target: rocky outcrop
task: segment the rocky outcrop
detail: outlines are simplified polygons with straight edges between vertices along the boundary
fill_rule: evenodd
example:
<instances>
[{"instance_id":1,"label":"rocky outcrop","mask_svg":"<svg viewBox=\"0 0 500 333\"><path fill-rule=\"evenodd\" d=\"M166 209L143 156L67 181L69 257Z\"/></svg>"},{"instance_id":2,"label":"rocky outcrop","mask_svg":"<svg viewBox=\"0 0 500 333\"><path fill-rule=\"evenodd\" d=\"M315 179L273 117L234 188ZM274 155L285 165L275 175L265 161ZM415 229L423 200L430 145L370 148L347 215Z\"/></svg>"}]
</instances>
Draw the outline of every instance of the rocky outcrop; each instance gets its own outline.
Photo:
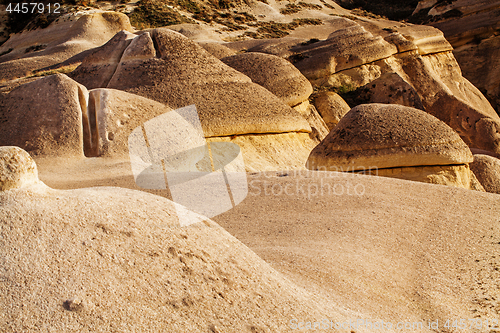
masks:
<instances>
[{"instance_id":1,"label":"rocky outcrop","mask_svg":"<svg viewBox=\"0 0 500 333\"><path fill-rule=\"evenodd\" d=\"M494 157L478 154L474 154L474 162L470 164L470 167L476 176L478 180L487 192L500 194L500 160Z\"/></svg>"},{"instance_id":2,"label":"rocky outcrop","mask_svg":"<svg viewBox=\"0 0 500 333\"><path fill-rule=\"evenodd\" d=\"M463 75L485 94L499 115L500 113L500 99L499 62L500 56L498 51L500 43L500 38L497 31L500 27L500 1L478 0L459 0L444 2L427 2L421 1L413 15L421 20L426 24L434 26L442 31L447 39L455 49L453 52L462 70Z\"/></svg>"},{"instance_id":3,"label":"rocky outcrop","mask_svg":"<svg viewBox=\"0 0 500 333\"><path fill-rule=\"evenodd\" d=\"M457 134L448 126L436 118L418 109L396 105L374 104L368 104L355 107L341 119L337 125L323 141L311 152L306 166L312 170L337 171L351 172L356 171L365 171L370 174L374 172L379 175L405 178L422 181L468 188L475 188L477 184L474 176L469 172L468 164L473 161L472 154L467 146ZM441 166L454 166L460 164L459 171L452 167L447 170ZM397 171L384 169L403 168ZM425 166L430 166L438 168L422 168Z\"/></svg>"},{"instance_id":4,"label":"rocky outcrop","mask_svg":"<svg viewBox=\"0 0 500 333\"><path fill-rule=\"evenodd\" d=\"M340 91L353 90L362 86L369 87L370 83L382 77L382 80L388 82L388 77L382 76L389 73L392 85L387 90L406 90L407 98L374 99L378 102L395 102L420 107L445 122L461 135L462 139L471 147L498 153L500 149L500 119L482 93L462 76L458 65L451 52L452 48L440 31L432 27L403 24L394 22L388 23L368 19L355 22L344 18L336 18L335 29L327 39L311 43L286 44L293 54L289 58L295 65L315 86L332 88ZM280 41L275 41L276 45L284 46ZM271 48L269 42L265 46ZM415 91L408 92L411 87ZM254 44L253 49L259 47Z\"/></svg>"},{"instance_id":5,"label":"rocky outcrop","mask_svg":"<svg viewBox=\"0 0 500 333\"><path fill-rule=\"evenodd\" d=\"M252 52L235 55L221 59L222 62L248 76L251 80L267 89L282 100L285 103L293 107L307 100L313 91L311 83L289 62L277 56L262 53Z\"/></svg>"},{"instance_id":6,"label":"rocky outcrop","mask_svg":"<svg viewBox=\"0 0 500 333\"><path fill-rule=\"evenodd\" d=\"M4 191L23 188L27 187L38 182L38 173L36 164L26 151L18 147L12 146L2 146L0 149L0 191Z\"/></svg>"},{"instance_id":7,"label":"rocky outcrop","mask_svg":"<svg viewBox=\"0 0 500 333\"><path fill-rule=\"evenodd\" d=\"M69 74L70 77L79 82L89 89L99 88L107 86L117 67L123 55L125 50L131 42L137 36L131 33L124 31L120 31L104 45L102 47L98 48L85 58L80 66L74 71ZM148 45L143 45L142 48L147 48ZM151 42L151 48L153 48Z\"/></svg>"},{"instance_id":8,"label":"rocky outcrop","mask_svg":"<svg viewBox=\"0 0 500 333\"><path fill-rule=\"evenodd\" d=\"M382 75L377 79L357 89L354 98L353 104L377 103L388 104L395 104L412 107L423 110L425 109L418 94L414 88L399 75L395 73L387 73Z\"/></svg>"},{"instance_id":9,"label":"rocky outcrop","mask_svg":"<svg viewBox=\"0 0 500 333\"><path fill-rule=\"evenodd\" d=\"M58 74L39 79L33 82L22 85L12 91L8 95L0 96L0 145L18 146L35 155L58 156L68 156L83 157L83 149L85 133L83 123L87 121L87 105L88 93L86 88L62 74Z\"/></svg>"},{"instance_id":10,"label":"rocky outcrop","mask_svg":"<svg viewBox=\"0 0 500 333\"><path fill-rule=\"evenodd\" d=\"M0 47L0 55L10 49L13 49L0 59L0 78L8 80L25 76L31 72L59 64L71 58L71 62L66 64L81 62L87 54L81 52L101 46L121 30L133 31L128 18L125 14L114 12L100 12L82 16L71 24L55 22L53 28L23 32L19 35L12 37ZM41 50L37 52L27 52L27 48L37 46ZM57 26L63 24L62 29Z\"/></svg>"},{"instance_id":11,"label":"rocky outcrop","mask_svg":"<svg viewBox=\"0 0 500 333\"><path fill-rule=\"evenodd\" d=\"M90 123L91 143L86 149L86 156L95 156L110 157L127 156L129 151L128 142L129 136L134 129L142 125L149 120L172 110L172 109L158 102L136 95L113 89L100 89L94 89L89 91L89 101L88 110ZM184 139L179 138L180 141Z\"/></svg>"},{"instance_id":12,"label":"rocky outcrop","mask_svg":"<svg viewBox=\"0 0 500 333\"><path fill-rule=\"evenodd\" d=\"M143 33L130 40L128 35L120 33L107 44L98 49L75 70L73 77L91 87L102 86L138 95L160 103L173 109L195 104L199 116L205 137L230 137L241 135L249 136L274 134L264 138L244 140L248 144L270 140L266 143L272 145L275 135L291 133L291 138L297 138L296 148L281 154L286 161L292 158L284 155L294 154L302 158L293 165L303 165L309 150L326 135L326 128L320 117L306 104L303 117L300 112L291 108L266 89L252 82L250 78L225 64L210 54L201 47L178 33L167 29L155 29ZM301 89L297 93L289 89L283 97L291 104L306 101L312 88L305 78L289 65L280 69L280 73L287 72L298 80ZM123 53L118 62L113 58L100 58L116 44L120 45L116 54ZM309 135L312 130L306 119L312 119L311 122L323 136ZM279 83L268 79L267 83L273 86L277 92ZM286 62L282 59L272 58L271 61ZM258 151L253 147L249 147L248 151ZM242 147L244 157L247 150ZM248 167L253 170L250 162ZM263 55L266 59L271 56Z\"/></svg>"},{"instance_id":13,"label":"rocky outcrop","mask_svg":"<svg viewBox=\"0 0 500 333\"><path fill-rule=\"evenodd\" d=\"M333 129L344 115L351 109L347 103L337 94L333 92L329 91L325 91L316 95L314 99L314 104L321 116L324 120L329 130Z\"/></svg>"}]
</instances>

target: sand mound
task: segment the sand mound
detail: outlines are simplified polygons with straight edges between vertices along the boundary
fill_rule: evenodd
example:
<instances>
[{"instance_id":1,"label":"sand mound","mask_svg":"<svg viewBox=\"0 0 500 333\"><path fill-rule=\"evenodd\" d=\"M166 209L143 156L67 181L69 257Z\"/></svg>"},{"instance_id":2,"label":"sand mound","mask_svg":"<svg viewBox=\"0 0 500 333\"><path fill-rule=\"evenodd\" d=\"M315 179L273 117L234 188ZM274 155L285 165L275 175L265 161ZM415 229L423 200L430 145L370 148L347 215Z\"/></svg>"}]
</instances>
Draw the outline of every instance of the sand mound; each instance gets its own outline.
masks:
<instances>
[{"instance_id":1,"label":"sand mound","mask_svg":"<svg viewBox=\"0 0 500 333\"><path fill-rule=\"evenodd\" d=\"M320 317L321 313L316 305L305 298L306 294L282 277L245 246L213 222L200 216L197 223L182 228L176 215L184 209L166 199L138 191L104 187L64 191L52 190L41 183L0 192L0 249L2 280L0 284L1 332L31 331L88 332L131 331L140 332L286 332L290 318ZM14 147L1 148L1 159L10 169L0 168L1 180L13 173L33 179L33 174L26 171L25 165L34 166L33 160L27 154ZM7 157L18 156L17 160Z\"/></svg>"},{"instance_id":2,"label":"sand mound","mask_svg":"<svg viewBox=\"0 0 500 333\"><path fill-rule=\"evenodd\" d=\"M499 283L500 279L498 250L500 205L497 195L396 179L331 172L282 172L250 176L249 181L252 185L247 199L234 209L214 219L279 270L302 286L317 293L317 299L356 312L346 315L352 320L392 322L393 330L372 329L362 325L350 329L356 332L401 332L405 330L395 328L398 322L410 322L410 332L436 332L426 328L428 322L439 320L439 328L445 330L444 323L451 318L478 318L484 323L487 318L498 318ZM411 322L425 322L425 327L412 326ZM483 323L481 331L489 331ZM468 327L464 332L476 332Z\"/></svg>"}]
</instances>

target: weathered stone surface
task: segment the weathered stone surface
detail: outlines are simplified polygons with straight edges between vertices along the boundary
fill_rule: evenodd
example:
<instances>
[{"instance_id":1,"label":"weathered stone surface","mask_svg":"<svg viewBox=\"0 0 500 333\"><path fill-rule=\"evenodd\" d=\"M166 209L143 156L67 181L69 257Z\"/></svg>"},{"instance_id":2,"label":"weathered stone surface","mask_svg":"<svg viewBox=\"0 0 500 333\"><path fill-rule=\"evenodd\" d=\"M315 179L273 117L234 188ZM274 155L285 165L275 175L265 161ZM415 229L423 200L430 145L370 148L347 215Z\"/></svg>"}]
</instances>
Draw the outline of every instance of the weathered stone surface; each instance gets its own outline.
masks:
<instances>
[{"instance_id":1,"label":"weathered stone surface","mask_svg":"<svg viewBox=\"0 0 500 333\"><path fill-rule=\"evenodd\" d=\"M89 92L89 118L93 121L88 125L91 129L92 143L86 150L86 156L123 156L128 154L128 138L131 132L137 127L149 120L164 113L171 111L172 109L160 103L140 96L117 90L111 89L94 89Z\"/></svg>"},{"instance_id":2,"label":"weathered stone surface","mask_svg":"<svg viewBox=\"0 0 500 333\"><path fill-rule=\"evenodd\" d=\"M318 143L324 139L328 134L329 130L327 125L321 116L316 109L314 105L310 104L308 100L307 100L296 106L292 108L297 111L306 119L310 126L312 130L310 137L316 140Z\"/></svg>"},{"instance_id":3,"label":"weathered stone surface","mask_svg":"<svg viewBox=\"0 0 500 333\"><path fill-rule=\"evenodd\" d=\"M27 152L18 147L12 146L2 146L0 149L0 191L22 188L38 182L38 173L36 164Z\"/></svg>"},{"instance_id":4,"label":"weathered stone surface","mask_svg":"<svg viewBox=\"0 0 500 333\"><path fill-rule=\"evenodd\" d=\"M364 103L372 103L395 104L412 107L423 110L425 110L419 96L415 89L398 74L394 73L387 73L382 75L377 79L358 89L358 94L357 98Z\"/></svg>"},{"instance_id":5,"label":"weathered stone surface","mask_svg":"<svg viewBox=\"0 0 500 333\"><path fill-rule=\"evenodd\" d=\"M486 191L469 168L469 166L463 164L461 165L450 165L428 166L422 166L369 170L368 174L386 177L396 178L427 183L443 185L480 191Z\"/></svg>"},{"instance_id":6,"label":"weathered stone surface","mask_svg":"<svg viewBox=\"0 0 500 333\"><path fill-rule=\"evenodd\" d=\"M404 106L379 104L364 104L356 107L346 114L324 140L312 151L308 161L308 168L314 170L329 170L333 167L342 171L363 170L373 168L377 169L411 166L466 164L472 162L472 155L467 146L451 128L436 118L420 110Z\"/></svg>"},{"instance_id":7,"label":"weathered stone surface","mask_svg":"<svg viewBox=\"0 0 500 333\"><path fill-rule=\"evenodd\" d=\"M237 144L240 148L245 162L245 170L248 172L286 170L304 170L307 159L312 149L317 145L318 141L315 137L310 138L314 133L280 133L276 134L256 135L249 135L226 137L215 137L206 139L209 142L229 142Z\"/></svg>"},{"instance_id":8,"label":"weathered stone surface","mask_svg":"<svg viewBox=\"0 0 500 333\"><path fill-rule=\"evenodd\" d=\"M294 64L308 79L314 80L323 78L340 71L360 66L378 60L386 58L398 52L396 46L385 41L382 37L374 35L361 26L348 19L344 19L346 27L333 32L330 35L326 40L308 45L295 47L293 51L300 54L300 59Z\"/></svg>"},{"instance_id":9,"label":"weathered stone surface","mask_svg":"<svg viewBox=\"0 0 500 333\"><path fill-rule=\"evenodd\" d=\"M347 103L337 94L333 92L329 91L324 91L315 96L314 103L315 107L321 115L325 122L329 130L333 129L344 115L351 109Z\"/></svg>"},{"instance_id":10,"label":"weathered stone surface","mask_svg":"<svg viewBox=\"0 0 500 333\"><path fill-rule=\"evenodd\" d=\"M282 58L272 55L254 52L248 52L220 59L226 64L250 77L252 81L264 87L281 99L282 101L290 106L295 106L307 100L313 90L311 83L302 75L300 71L289 62Z\"/></svg>"},{"instance_id":11,"label":"weathered stone surface","mask_svg":"<svg viewBox=\"0 0 500 333\"><path fill-rule=\"evenodd\" d=\"M500 159L493 157L485 155L478 154L474 156L474 162L470 164L470 168L474 173L479 181L487 192L500 194Z\"/></svg>"},{"instance_id":12,"label":"weathered stone surface","mask_svg":"<svg viewBox=\"0 0 500 333\"><path fill-rule=\"evenodd\" d=\"M0 100L0 145L18 146L35 155L68 156L78 156L83 157L83 151L84 131L82 123L86 113L88 93L86 88L62 74L55 74L20 86L12 91Z\"/></svg>"},{"instance_id":13,"label":"weathered stone surface","mask_svg":"<svg viewBox=\"0 0 500 333\"><path fill-rule=\"evenodd\" d=\"M228 47L220 43L212 42L199 42L198 44L202 47L208 52L215 57L219 59L223 59L222 58L231 56L236 54L236 52Z\"/></svg>"},{"instance_id":14,"label":"weathered stone surface","mask_svg":"<svg viewBox=\"0 0 500 333\"><path fill-rule=\"evenodd\" d=\"M117 33L122 30L133 31L128 18L125 14L114 12L102 12L84 15L64 30L65 34L56 34L60 38L54 39L51 35L52 31L36 30L20 34L18 38L13 38L5 43L0 48L1 53L11 48L14 50L8 54L4 62L0 62L0 76L4 79L11 79L24 76L32 71L38 70L61 63L84 51L103 45ZM38 52L26 54L25 50L28 46L29 40L32 43L38 39L38 35L40 35L40 43L46 42L46 48ZM74 63L84 60L76 57Z\"/></svg>"},{"instance_id":15,"label":"weathered stone surface","mask_svg":"<svg viewBox=\"0 0 500 333\"><path fill-rule=\"evenodd\" d=\"M69 74L70 77L82 84L89 89L92 89L100 87L106 87L116 70L117 65L120 61L125 50L132 40L137 35L124 31L118 33L105 44L101 47L97 49L84 59L81 65L74 71Z\"/></svg>"},{"instance_id":16,"label":"weathered stone surface","mask_svg":"<svg viewBox=\"0 0 500 333\"><path fill-rule=\"evenodd\" d=\"M483 149L496 153L500 153L500 118L480 91L462 76L458 65L451 52L420 57L410 56L403 58L403 68L410 82L421 98L425 111L437 117L454 129L471 148Z\"/></svg>"},{"instance_id":17,"label":"weathered stone surface","mask_svg":"<svg viewBox=\"0 0 500 333\"><path fill-rule=\"evenodd\" d=\"M133 59L120 62L108 88L119 89L158 101L174 108L196 105L206 137L258 133L310 132L310 128L305 119L264 88L251 82L250 78L226 65L199 46L180 34L167 29L155 29L150 32L157 46L156 57L138 60Z\"/></svg>"},{"instance_id":18,"label":"weathered stone surface","mask_svg":"<svg viewBox=\"0 0 500 333\"><path fill-rule=\"evenodd\" d=\"M475 43L468 44L454 51L454 55L458 62L464 76L486 96L500 116L500 36L492 36L486 39L481 40L479 44Z\"/></svg>"}]
</instances>

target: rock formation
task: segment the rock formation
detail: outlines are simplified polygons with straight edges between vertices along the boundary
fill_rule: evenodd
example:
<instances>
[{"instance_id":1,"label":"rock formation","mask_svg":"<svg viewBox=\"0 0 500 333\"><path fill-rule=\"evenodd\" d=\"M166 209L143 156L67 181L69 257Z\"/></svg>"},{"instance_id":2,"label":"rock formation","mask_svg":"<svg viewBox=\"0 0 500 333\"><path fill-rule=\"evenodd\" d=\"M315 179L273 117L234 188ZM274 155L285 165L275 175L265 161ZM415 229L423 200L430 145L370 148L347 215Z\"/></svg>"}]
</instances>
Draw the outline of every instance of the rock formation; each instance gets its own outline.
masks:
<instances>
[{"instance_id":1,"label":"rock formation","mask_svg":"<svg viewBox=\"0 0 500 333\"><path fill-rule=\"evenodd\" d=\"M396 105L374 104L364 104L356 107L346 114L323 141L311 152L307 164L308 169L314 170L353 172L358 171L385 176L407 179L474 189L481 188L468 166L473 160L470 150L460 137L448 126L436 118L418 109Z\"/></svg>"},{"instance_id":2,"label":"rock formation","mask_svg":"<svg viewBox=\"0 0 500 333\"><path fill-rule=\"evenodd\" d=\"M347 103L337 94L333 92L329 91L325 91L316 95L314 100L314 104L321 116L324 120L329 130L332 130L344 115L351 109Z\"/></svg>"},{"instance_id":3,"label":"rock formation","mask_svg":"<svg viewBox=\"0 0 500 333\"><path fill-rule=\"evenodd\" d=\"M478 180L487 192L500 194L500 160L496 158L487 155L475 154L473 163L470 164L470 167L476 176Z\"/></svg>"},{"instance_id":4,"label":"rock formation","mask_svg":"<svg viewBox=\"0 0 500 333\"><path fill-rule=\"evenodd\" d=\"M421 20L426 24L434 26L442 31L447 39L455 49L453 53L460 65L463 75L485 94L496 110L500 115L500 97L499 62L500 56L498 51L500 42L498 31L500 24L500 2L484 0L463 0L447 2L428 2L422 1L415 10L413 15Z\"/></svg>"},{"instance_id":5,"label":"rock formation","mask_svg":"<svg viewBox=\"0 0 500 333\"><path fill-rule=\"evenodd\" d=\"M56 74L20 86L4 96L0 96L0 145L18 146L35 155L42 155L83 157L83 150L85 134L83 124L87 116L87 105L88 93L86 88L62 74Z\"/></svg>"},{"instance_id":6,"label":"rock formation","mask_svg":"<svg viewBox=\"0 0 500 333\"><path fill-rule=\"evenodd\" d=\"M31 72L48 68L78 56L74 59L65 65L78 63L87 55L84 51L100 46L105 43L118 32L122 30L133 31L126 15L114 12L101 12L92 14L84 15L75 21L64 22L63 20L55 22L46 30L39 30L27 31L12 37L0 47L0 54L12 50L0 58L0 77L8 80L25 76ZM37 52L27 52L28 47L38 46L41 50Z\"/></svg>"},{"instance_id":7,"label":"rock formation","mask_svg":"<svg viewBox=\"0 0 500 333\"><path fill-rule=\"evenodd\" d=\"M198 45L180 34L167 29L157 29L145 32L129 41L129 36L122 32L93 53L72 73L72 77L89 87L95 88L100 86L124 91L148 98L164 104L172 108L177 108L194 104L197 109L206 138L221 137L233 138L244 134L243 140L239 140L245 156L247 150L256 152L260 149L250 147L246 150L244 145L273 145L273 141L282 135L297 142L295 149L293 143L285 145L290 150L280 150L279 154L287 161L297 160L293 163L297 168L304 163L310 150L318 140L310 137L311 127L300 113L292 109L263 87L251 82L250 78L226 65L211 55ZM109 57L104 61L99 60L101 56L106 54L108 49L113 49L115 44L124 52L120 59ZM251 165L258 159L267 160L263 154L247 156L249 170L255 170ZM315 126L324 129L320 116L315 120L310 122ZM256 135L264 135L270 142L266 143L260 139L252 139ZM307 93L302 92L299 99L295 98L299 103ZM108 69L117 67L113 74ZM266 167L275 168L275 164Z\"/></svg>"},{"instance_id":8,"label":"rock formation","mask_svg":"<svg viewBox=\"0 0 500 333\"><path fill-rule=\"evenodd\" d=\"M414 106L420 107L419 98L425 111L441 119L461 135L462 139L471 147L496 152L500 152L498 129L500 125L500 119L482 93L462 76L460 69L452 53L452 47L446 40L440 31L431 27L403 24L394 22L388 23L367 19L354 21L344 18L332 18L330 24L334 31L325 39L310 43L305 43L288 38L286 42L279 40L265 42L253 46L250 50L264 52L274 45L280 48L279 55L288 57L294 64L315 86L346 90L352 90L370 83L386 74L392 74L391 83L397 82L393 89L398 90L404 82L413 88L416 93L411 99L416 100Z\"/></svg>"}]
</instances>

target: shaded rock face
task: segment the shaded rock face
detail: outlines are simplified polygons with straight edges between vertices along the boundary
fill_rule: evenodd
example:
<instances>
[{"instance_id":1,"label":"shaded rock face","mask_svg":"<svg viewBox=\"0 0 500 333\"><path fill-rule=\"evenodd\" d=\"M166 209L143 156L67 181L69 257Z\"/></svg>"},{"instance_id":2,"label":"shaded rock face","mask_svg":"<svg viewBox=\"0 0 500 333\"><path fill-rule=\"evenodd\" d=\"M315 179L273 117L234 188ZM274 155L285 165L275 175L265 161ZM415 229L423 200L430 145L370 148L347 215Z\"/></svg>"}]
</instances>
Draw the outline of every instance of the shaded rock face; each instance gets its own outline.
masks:
<instances>
[{"instance_id":1,"label":"shaded rock face","mask_svg":"<svg viewBox=\"0 0 500 333\"><path fill-rule=\"evenodd\" d=\"M9 49L13 50L0 58L0 78L8 80L25 76L30 72L44 69L67 61L66 65L77 63L82 60L87 54L82 52L101 46L121 30L133 31L128 18L125 14L114 12L103 12L84 15L75 22L62 23L46 29L24 32L12 37L0 47L0 55ZM43 48L40 52L26 53L26 48L38 44Z\"/></svg>"},{"instance_id":2,"label":"shaded rock face","mask_svg":"<svg viewBox=\"0 0 500 333\"><path fill-rule=\"evenodd\" d=\"M454 55L462 70L463 75L480 90L488 99L500 116L500 36L493 36L480 41L479 44L475 43L468 44L454 51Z\"/></svg>"},{"instance_id":3,"label":"shaded rock face","mask_svg":"<svg viewBox=\"0 0 500 333\"><path fill-rule=\"evenodd\" d=\"M356 105L361 104L372 103L395 104L412 107L419 109L424 110L423 104L414 88L399 75L395 73L387 73L382 75L377 79L359 88L355 92L347 95L353 98L352 104Z\"/></svg>"},{"instance_id":4,"label":"shaded rock face","mask_svg":"<svg viewBox=\"0 0 500 333\"><path fill-rule=\"evenodd\" d=\"M349 106L338 94L329 91L325 91L320 93L316 95L314 100L314 104L324 120L329 130L332 130L338 123L343 116L349 112L351 108Z\"/></svg>"},{"instance_id":5,"label":"shaded rock face","mask_svg":"<svg viewBox=\"0 0 500 333\"><path fill-rule=\"evenodd\" d=\"M142 192L120 188L102 187L63 191L50 189L40 182L38 186L19 186L36 180L36 166L27 153L16 147L1 147L0 152L0 224L0 255L3 273L0 288L0 307L3 319L0 323L1 332L38 331L81 332L112 331L119 327L124 330L166 332L187 331L191 332L224 331L248 331L248 326L258 331L271 332L286 331L289 318L325 317L314 303L309 301L306 293L284 278L244 245L211 220L199 215L199 222L181 228L177 215L181 212L193 213L167 199Z\"/></svg>"},{"instance_id":6,"label":"shaded rock face","mask_svg":"<svg viewBox=\"0 0 500 333\"><path fill-rule=\"evenodd\" d=\"M500 194L500 159L493 157L485 155L478 154L474 156L474 162L470 164L470 168L474 173L479 181L487 192Z\"/></svg>"},{"instance_id":7,"label":"shaded rock face","mask_svg":"<svg viewBox=\"0 0 500 333\"><path fill-rule=\"evenodd\" d=\"M86 118L88 93L86 88L62 74L58 74L39 79L33 82L22 85L0 98L0 145L17 145L35 155L83 157L84 133L83 123Z\"/></svg>"},{"instance_id":8,"label":"shaded rock face","mask_svg":"<svg viewBox=\"0 0 500 333\"><path fill-rule=\"evenodd\" d=\"M276 56L262 53L251 52L231 56L221 59L224 63L248 76L255 83L259 84L270 91L288 105L293 107L307 100L313 91L312 85L302 74L299 70L286 60Z\"/></svg>"},{"instance_id":9,"label":"shaded rock face","mask_svg":"<svg viewBox=\"0 0 500 333\"><path fill-rule=\"evenodd\" d=\"M361 87L370 88L369 84L378 79L388 83L387 90L375 91L365 98L364 102L379 102L400 103L420 108L444 121L461 135L462 139L471 147L496 152L500 152L500 119L482 93L463 77L456 61L451 52L452 48L439 30L428 26L418 26L393 22L384 26L384 22L359 21L355 22L344 18L335 18L331 26L335 29L327 39L305 45L299 41L284 43L278 40L273 44L292 52L289 58L294 64L315 86L333 88L339 91L351 91ZM260 50L272 49L272 42L267 42ZM259 45L254 45L251 50L259 50ZM279 54L286 56L286 52L282 50Z\"/></svg>"},{"instance_id":10,"label":"shaded rock face","mask_svg":"<svg viewBox=\"0 0 500 333\"><path fill-rule=\"evenodd\" d=\"M371 174L375 170L381 170L380 175L394 176L400 178L408 171L412 173L417 172L406 167L418 167L417 174L423 166L464 165L466 170L450 170L455 176L445 175L445 179L457 179L455 186L470 188L472 176L468 168L467 164L472 162L472 154L467 146L455 131L438 119L418 109L396 105L376 104L364 104L356 107L346 114L323 141L311 152L306 166L312 170L339 171L362 171ZM431 177L427 175L420 177L413 175L408 179L434 180L435 183L452 183L452 181L438 181L439 176ZM400 172L390 171L383 171L390 168L402 168Z\"/></svg>"},{"instance_id":11,"label":"shaded rock face","mask_svg":"<svg viewBox=\"0 0 500 333\"><path fill-rule=\"evenodd\" d=\"M113 89L94 89L89 92L89 106L88 104L90 142L85 151L86 156L127 156L129 151L128 142L128 137L133 130L147 121L155 117L172 110L172 109L158 102L136 95Z\"/></svg>"},{"instance_id":12,"label":"shaded rock face","mask_svg":"<svg viewBox=\"0 0 500 333\"><path fill-rule=\"evenodd\" d=\"M454 48L453 52L462 70L463 75L485 94L499 115L500 113L500 99L499 62L500 56L499 51L500 37L498 37L498 29L500 25L500 2L485 0L461 0L461 1L429 3L424 6L425 2L421 1L413 16L421 17L426 24L431 25L441 30Z\"/></svg>"},{"instance_id":13,"label":"shaded rock face","mask_svg":"<svg viewBox=\"0 0 500 333\"><path fill-rule=\"evenodd\" d=\"M84 59L81 66L69 74L70 77L79 82L89 89L104 87L106 87L115 71L118 64L125 50L136 35L125 31L121 31L108 41L104 46L99 48Z\"/></svg>"}]
</instances>

